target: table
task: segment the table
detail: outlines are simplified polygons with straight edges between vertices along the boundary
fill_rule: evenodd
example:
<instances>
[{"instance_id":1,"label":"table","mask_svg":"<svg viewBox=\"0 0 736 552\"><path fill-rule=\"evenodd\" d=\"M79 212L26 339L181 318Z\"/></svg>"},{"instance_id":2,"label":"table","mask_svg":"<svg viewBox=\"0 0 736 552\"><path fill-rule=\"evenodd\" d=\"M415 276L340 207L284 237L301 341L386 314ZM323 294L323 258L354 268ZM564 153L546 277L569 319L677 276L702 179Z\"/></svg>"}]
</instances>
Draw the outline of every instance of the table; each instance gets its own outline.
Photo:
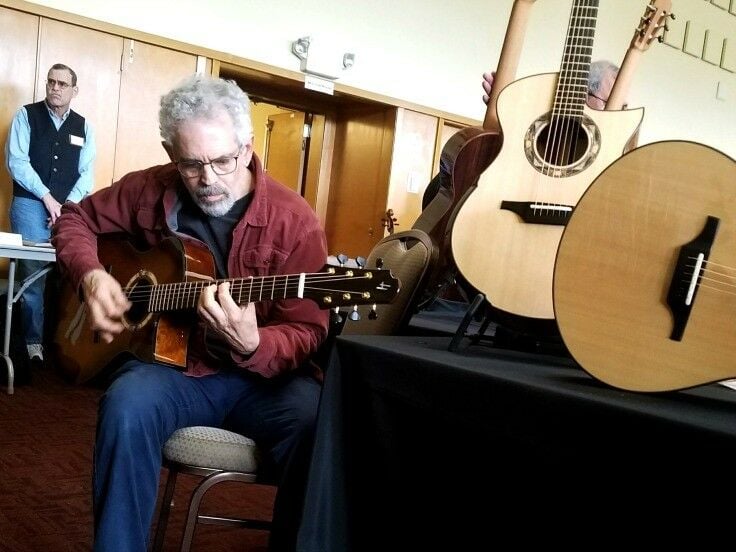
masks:
<instances>
[{"instance_id":1,"label":"table","mask_svg":"<svg viewBox=\"0 0 736 552\"><path fill-rule=\"evenodd\" d=\"M736 486L736 392L721 385L707 385L680 392L641 394L613 389L591 378L568 357L539 355L475 345L453 353L447 350L451 337L339 336L329 359L321 401L298 550L302 552L381 550L484 550L513 541L516 548L526 539L543 536L546 542L570 545L583 528L596 528L609 539L638 527L650 535L658 527L656 519L665 519L671 535L699 529L711 534L722 513L732 517L732 507L717 511L722 497L733 498Z\"/></svg>"},{"instance_id":2,"label":"table","mask_svg":"<svg viewBox=\"0 0 736 552\"><path fill-rule=\"evenodd\" d=\"M20 297L27 287L40 277L49 272L52 267L51 263L56 262L55 249L47 246L0 244L0 257L9 259L5 321L5 329L3 339L2 357L6 363L7 373L7 394L14 394L14 369L12 360L9 353L13 305ZM19 259L43 261L47 261L49 264L33 273L23 281L15 293L15 280L16 264Z\"/></svg>"}]
</instances>

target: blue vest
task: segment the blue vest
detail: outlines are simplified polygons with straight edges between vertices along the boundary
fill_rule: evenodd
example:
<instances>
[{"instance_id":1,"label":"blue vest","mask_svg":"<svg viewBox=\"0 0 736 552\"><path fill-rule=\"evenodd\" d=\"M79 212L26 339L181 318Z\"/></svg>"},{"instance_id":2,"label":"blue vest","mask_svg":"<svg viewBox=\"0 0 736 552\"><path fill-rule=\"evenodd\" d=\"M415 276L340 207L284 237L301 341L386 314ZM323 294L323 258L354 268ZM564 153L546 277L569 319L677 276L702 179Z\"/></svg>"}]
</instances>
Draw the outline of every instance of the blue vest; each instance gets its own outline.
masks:
<instances>
[{"instance_id":1,"label":"blue vest","mask_svg":"<svg viewBox=\"0 0 736 552\"><path fill-rule=\"evenodd\" d=\"M85 129L85 118L71 110L65 121L57 131L49 115L47 106L43 100L32 104L25 105L30 127L30 139L29 150L30 164L54 197L60 203L64 203L79 177L79 161L81 146L72 144L71 137L75 136L86 140ZM36 196L14 181L13 186L13 195L39 200Z\"/></svg>"}]
</instances>

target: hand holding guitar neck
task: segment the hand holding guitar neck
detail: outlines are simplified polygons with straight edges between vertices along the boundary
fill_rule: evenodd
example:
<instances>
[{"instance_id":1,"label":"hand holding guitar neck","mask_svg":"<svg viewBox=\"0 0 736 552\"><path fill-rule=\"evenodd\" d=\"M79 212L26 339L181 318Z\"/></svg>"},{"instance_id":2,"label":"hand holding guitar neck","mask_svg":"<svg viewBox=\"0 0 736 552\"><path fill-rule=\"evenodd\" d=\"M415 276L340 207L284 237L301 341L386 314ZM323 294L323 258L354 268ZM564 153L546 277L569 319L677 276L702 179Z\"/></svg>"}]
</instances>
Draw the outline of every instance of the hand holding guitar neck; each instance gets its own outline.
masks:
<instances>
[{"instance_id":1,"label":"hand holding guitar neck","mask_svg":"<svg viewBox=\"0 0 736 552\"><path fill-rule=\"evenodd\" d=\"M483 123L483 129L500 132L499 120L496 109L496 103L501 90L515 79L531 6L535 0L516 0L513 6L500 56L497 70L493 75L493 85L488 92L488 105Z\"/></svg>"},{"instance_id":2,"label":"hand holding guitar neck","mask_svg":"<svg viewBox=\"0 0 736 552\"><path fill-rule=\"evenodd\" d=\"M674 19L674 14L671 13L671 0L652 0L646 8L643 16L634 34L629 48L626 53L606 106L606 110L620 110L624 108L632 76L638 64L641 54L648 49L651 43L656 39L662 43L661 33L667 30L666 22L668 18Z\"/></svg>"}]
</instances>

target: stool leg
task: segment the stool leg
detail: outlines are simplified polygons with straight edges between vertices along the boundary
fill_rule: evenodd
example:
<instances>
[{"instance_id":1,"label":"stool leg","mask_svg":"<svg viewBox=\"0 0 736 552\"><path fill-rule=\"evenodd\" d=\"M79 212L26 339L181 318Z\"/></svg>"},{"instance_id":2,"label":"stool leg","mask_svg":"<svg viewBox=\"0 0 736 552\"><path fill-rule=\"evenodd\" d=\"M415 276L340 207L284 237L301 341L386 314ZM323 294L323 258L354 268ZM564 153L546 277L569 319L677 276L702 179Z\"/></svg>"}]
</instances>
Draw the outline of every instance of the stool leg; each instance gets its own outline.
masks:
<instances>
[{"instance_id":1,"label":"stool leg","mask_svg":"<svg viewBox=\"0 0 736 552\"><path fill-rule=\"evenodd\" d=\"M171 507L172 500L176 482L178 471L173 468L169 467L166 485L160 508L159 518L157 523L152 552L160 552L163 548L166 530Z\"/></svg>"}]
</instances>

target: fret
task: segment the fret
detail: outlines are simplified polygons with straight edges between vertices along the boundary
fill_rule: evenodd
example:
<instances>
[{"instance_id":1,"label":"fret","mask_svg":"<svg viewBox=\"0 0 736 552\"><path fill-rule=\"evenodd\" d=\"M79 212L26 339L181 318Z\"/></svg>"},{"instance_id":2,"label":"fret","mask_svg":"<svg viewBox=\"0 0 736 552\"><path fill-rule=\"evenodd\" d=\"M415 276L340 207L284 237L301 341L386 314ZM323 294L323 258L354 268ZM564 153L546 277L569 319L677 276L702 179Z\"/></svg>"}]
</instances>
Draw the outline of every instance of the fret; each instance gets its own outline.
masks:
<instances>
[{"instance_id":1,"label":"fret","mask_svg":"<svg viewBox=\"0 0 736 552\"><path fill-rule=\"evenodd\" d=\"M573 4L555 97L555 102L552 110L553 116L563 114L567 117L577 117L582 116L584 106L587 100L588 82L598 10L598 0L573 0Z\"/></svg>"}]
</instances>

